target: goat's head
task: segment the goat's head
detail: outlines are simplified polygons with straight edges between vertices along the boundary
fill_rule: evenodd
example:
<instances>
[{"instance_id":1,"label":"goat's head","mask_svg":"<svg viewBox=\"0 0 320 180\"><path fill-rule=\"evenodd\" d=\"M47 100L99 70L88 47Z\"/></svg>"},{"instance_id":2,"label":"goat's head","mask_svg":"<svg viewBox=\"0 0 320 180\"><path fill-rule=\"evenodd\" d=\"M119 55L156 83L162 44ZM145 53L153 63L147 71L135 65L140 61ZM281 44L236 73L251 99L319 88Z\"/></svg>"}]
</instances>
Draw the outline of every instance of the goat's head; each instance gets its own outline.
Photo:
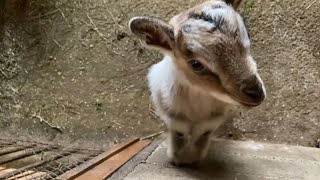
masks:
<instances>
[{"instance_id":1,"label":"goat's head","mask_svg":"<svg viewBox=\"0 0 320 180\"><path fill-rule=\"evenodd\" d=\"M227 0L231 5L219 0L212 0L194 7L172 18L169 25L158 19L146 17L136 17L130 20L129 26L131 30L141 41L147 47L159 50L163 53L171 56L177 66L185 75L192 85L212 94L214 97L230 104L238 104L249 107L259 105L264 100L266 95L263 83L257 71L256 64L250 52L250 42L246 28L242 19L237 10L240 1L232 0Z\"/></svg>"}]
</instances>

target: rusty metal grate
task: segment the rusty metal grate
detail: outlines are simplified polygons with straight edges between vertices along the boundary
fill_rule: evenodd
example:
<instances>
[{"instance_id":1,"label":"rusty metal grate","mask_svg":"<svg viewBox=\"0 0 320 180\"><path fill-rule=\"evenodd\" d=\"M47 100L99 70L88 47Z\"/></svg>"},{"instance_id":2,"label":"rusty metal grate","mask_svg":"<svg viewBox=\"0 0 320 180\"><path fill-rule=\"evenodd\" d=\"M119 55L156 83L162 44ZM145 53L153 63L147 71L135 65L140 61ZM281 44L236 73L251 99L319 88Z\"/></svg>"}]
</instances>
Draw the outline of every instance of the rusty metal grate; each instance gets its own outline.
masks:
<instances>
[{"instance_id":1,"label":"rusty metal grate","mask_svg":"<svg viewBox=\"0 0 320 180\"><path fill-rule=\"evenodd\" d=\"M0 139L0 180L5 179L53 179L78 166L91 159L104 151L101 150L93 149L76 148L72 147L67 148L59 145L35 142L12 139Z\"/></svg>"}]
</instances>

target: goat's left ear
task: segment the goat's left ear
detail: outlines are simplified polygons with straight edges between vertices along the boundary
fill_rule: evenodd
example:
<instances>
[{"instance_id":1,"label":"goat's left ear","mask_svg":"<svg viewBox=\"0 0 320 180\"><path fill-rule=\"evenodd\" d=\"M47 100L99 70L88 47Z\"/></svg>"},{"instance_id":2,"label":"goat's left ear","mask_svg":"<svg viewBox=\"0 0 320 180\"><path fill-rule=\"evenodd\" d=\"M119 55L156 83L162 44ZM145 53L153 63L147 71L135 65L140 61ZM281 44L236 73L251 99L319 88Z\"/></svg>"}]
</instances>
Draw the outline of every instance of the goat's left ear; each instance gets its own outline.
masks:
<instances>
[{"instance_id":1,"label":"goat's left ear","mask_svg":"<svg viewBox=\"0 0 320 180\"><path fill-rule=\"evenodd\" d=\"M129 27L132 33L136 35L142 42L144 45L150 48L157 49L163 52L167 52L172 50L174 45L174 35L172 27L160 20L155 18L143 17L136 17L131 19L129 23Z\"/></svg>"}]
</instances>

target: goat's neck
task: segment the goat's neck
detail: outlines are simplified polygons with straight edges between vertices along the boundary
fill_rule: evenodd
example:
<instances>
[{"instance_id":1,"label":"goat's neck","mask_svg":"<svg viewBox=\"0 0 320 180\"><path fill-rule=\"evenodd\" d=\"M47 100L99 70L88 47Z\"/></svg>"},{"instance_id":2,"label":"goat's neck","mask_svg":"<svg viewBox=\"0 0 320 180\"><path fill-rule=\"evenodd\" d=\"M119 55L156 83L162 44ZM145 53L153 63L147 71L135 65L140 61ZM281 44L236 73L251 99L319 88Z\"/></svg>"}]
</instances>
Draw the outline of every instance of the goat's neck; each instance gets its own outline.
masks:
<instances>
[{"instance_id":1,"label":"goat's neck","mask_svg":"<svg viewBox=\"0 0 320 180\"><path fill-rule=\"evenodd\" d=\"M170 85L171 85L170 90L170 107L175 111L179 112L184 113L189 117L193 119L205 120L209 120L213 118L217 115L221 115L224 114L226 108L226 104L210 95L209 93L203 90L199 87L194 86L186 77L184 73L177 67L171 57L165 57L164 61L165 60L170 61L172 64L171 69L172 67L171 75L172 77Z\"/></svg>"}]
</instances>

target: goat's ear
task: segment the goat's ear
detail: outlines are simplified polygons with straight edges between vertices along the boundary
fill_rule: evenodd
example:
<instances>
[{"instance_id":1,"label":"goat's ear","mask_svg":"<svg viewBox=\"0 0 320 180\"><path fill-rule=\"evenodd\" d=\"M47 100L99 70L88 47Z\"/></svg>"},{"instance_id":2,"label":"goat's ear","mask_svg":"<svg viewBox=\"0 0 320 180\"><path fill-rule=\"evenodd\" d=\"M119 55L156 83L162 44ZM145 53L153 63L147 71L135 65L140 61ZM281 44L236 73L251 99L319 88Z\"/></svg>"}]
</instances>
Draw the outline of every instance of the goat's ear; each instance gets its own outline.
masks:
<instances>
[{"instance_id":1,"label":"goat's ear","mask_svg":"<svg viewBox=\"0 0 320 180\"><path fill-rule=\"evenodd\" d=\"M173 29L167 24L160 20L155 18L143 17L135 17L131 19L129 23L129 27L132 33L136 35L146 47L152 48L154 49L158 49L163 52L168 52L172 51L174 44L174 36Z\"/></svg>"},{"instance_id":2,"label":"goat's ear","mask_svg":"<svg viewBox=\"0 0 320 180\"><path fill-rule=\"evenodd\" d=\"M238 10L240 6L244 0L223 0L228 4L229 4L236 10Z\"/></svg>"}]
</instances>

